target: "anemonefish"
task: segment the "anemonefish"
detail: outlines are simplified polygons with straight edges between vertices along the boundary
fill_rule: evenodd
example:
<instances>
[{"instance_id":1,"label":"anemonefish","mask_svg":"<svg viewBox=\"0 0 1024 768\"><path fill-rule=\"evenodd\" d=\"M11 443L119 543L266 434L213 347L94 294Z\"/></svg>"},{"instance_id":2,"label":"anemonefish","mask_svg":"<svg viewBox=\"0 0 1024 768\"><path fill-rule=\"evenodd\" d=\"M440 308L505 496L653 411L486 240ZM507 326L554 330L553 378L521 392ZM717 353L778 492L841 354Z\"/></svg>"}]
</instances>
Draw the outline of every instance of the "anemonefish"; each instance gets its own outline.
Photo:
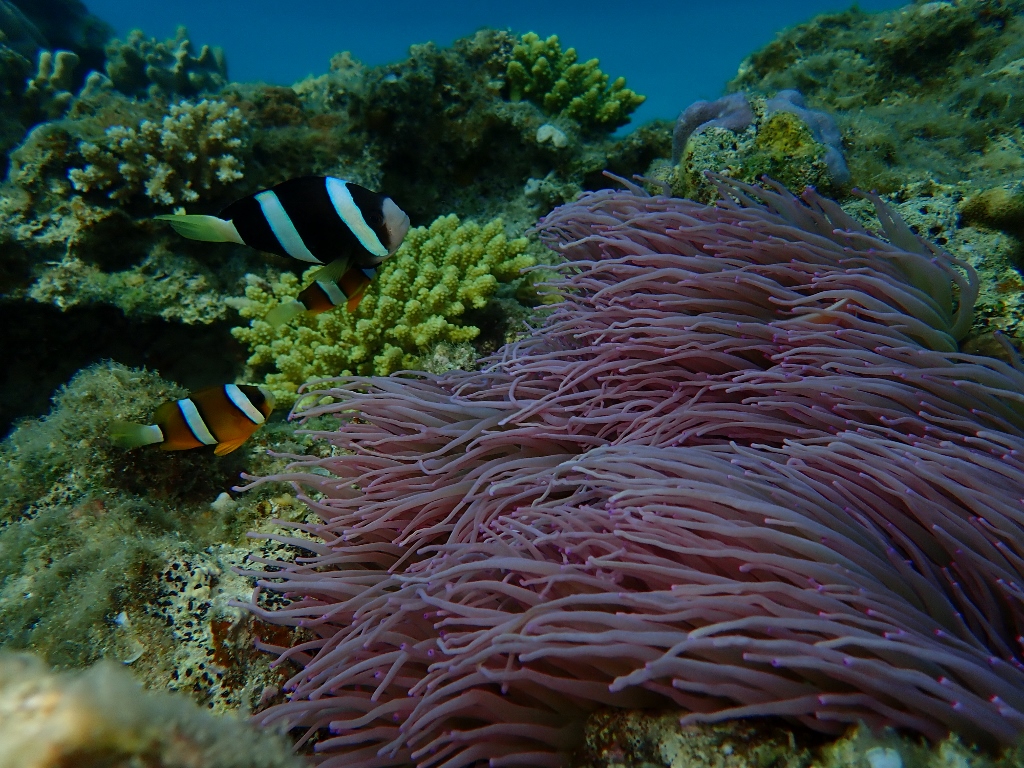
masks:
<instances>
[{"instance_id":1,"label":"anemonefish","mask_svg":"<svg viewBox=\"0 0 1024 768\"><path fill-rule=\"evenodd\" d=\"M300 292L295 300L281 304L269 311L263 319L275 328L302 314L316 315L342 305L350 312L354 312L376 273L376 269L353 267L344 260L337 260L317 272L312 282Z\"/></svg>"},{"instance_id":2,"label":"anemonefish","mask_svg":"<svg viewBox=\"0 0 1024 768\"><path fill-rule=\"evenodd\" d=\"M379 264L397 251L410 226L409 217L388 197L336 177L309 176L292 179L234 202L217 215L163 215L155 218L168 222L180 234L191 239L213 242L235 242L265 251L327 266L314 276L314 280L294 301L275 308L265 319L275 327L305 312L316 314L344 304L350 312L356 309Z\"/></svg>"},{"instance_id":3,"label":"anemonefish","mask_svg":"<svg viewBox=\"0 0 1024 768\"><path fill-rule=\"evenodd\" d=\"M154 444L167 451L182 450L214 445L216 455L224 455L237 449L267 420L275 405L273 394L266 388L247 385L228 384L202 389L180 400L166 402L157 408L154 417L155 424L146 425L119 421L112 424L110 430L111 440L120 447L129 449Z\"/></svg>"},{"instance_id":4,"label":"anemonefish","mask_svg":"<svg viewBox=\"0 0 1024 768\"><path fill-rule=\"evenodd\" d=\"M167 221L180 234L191 239L212 242L236 242L260 250L322 265L344 258L357 267L375 267L398 249L409 228L409 218L390 198L338 177L307 176L288 180L273 187L235 201L217 216L176 214L157 216L157 220Z\"/></svg>"}]
</instances>

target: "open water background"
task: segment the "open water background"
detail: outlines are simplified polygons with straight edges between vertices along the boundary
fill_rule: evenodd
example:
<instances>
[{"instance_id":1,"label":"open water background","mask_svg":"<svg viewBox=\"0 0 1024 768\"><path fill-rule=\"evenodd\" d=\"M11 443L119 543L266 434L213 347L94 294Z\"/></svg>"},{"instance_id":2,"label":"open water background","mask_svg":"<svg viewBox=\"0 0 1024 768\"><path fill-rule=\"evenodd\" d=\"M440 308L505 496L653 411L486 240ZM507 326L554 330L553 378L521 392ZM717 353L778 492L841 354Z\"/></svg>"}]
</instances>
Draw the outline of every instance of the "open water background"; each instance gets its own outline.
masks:
<instances>
[{"instance_id":1,"label":"open water background","mask_svg":"<svg viewBox=\"0 0 1024 768\"><path fill-rule=\"evenodd\" d=\"M121 36L135 27L161 39L172 36L178 24L188 26L193 43L219 45L226 51L231 79L243 81L261 80L286 86L310 74L326 73L331 55L345 49L367 64L374 65L404 59L410 45L432 41L443 47L483 26L558 35L564 47L575 47L581 59L600 58L602 70L613 77L626 76L629 87L648 98L634 116L634 125L655 118L674 118L682 108L698 99L718 97L744 57L770 41L779 30L807 20L820 13L845 10L851 3L826 0L763 0L630 2L626 0L501 0L297 0L285 3L280 0L85 0L89 9L113 25ZM906 3L892 0L861 0L861 10L876 11L897 8Z\"/></svg>"}]
</instances>

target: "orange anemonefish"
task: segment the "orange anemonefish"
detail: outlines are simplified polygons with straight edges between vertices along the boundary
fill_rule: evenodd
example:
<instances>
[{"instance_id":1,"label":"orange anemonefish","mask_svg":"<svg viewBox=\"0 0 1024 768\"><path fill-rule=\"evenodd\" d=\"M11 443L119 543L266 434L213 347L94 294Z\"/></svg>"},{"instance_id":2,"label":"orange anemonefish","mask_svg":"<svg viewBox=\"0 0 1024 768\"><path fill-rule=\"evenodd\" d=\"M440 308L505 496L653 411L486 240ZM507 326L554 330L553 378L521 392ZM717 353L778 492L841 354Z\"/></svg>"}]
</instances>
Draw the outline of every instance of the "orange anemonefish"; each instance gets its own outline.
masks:
<instances>
[{"instance_id":1,"label":"orange anemonefish","mask_svg":"<svg viewBox=\"0 0 1024 768\"><path fill-rule=\"evenodd\" d=\"M215 455L225 455L240 447L268 418L276 404L273 395L267 388L247 385L228 384L203 389L177 401L166 402L157 408L154 418L155 424L147 425L117 421L111 425L110 436L115 445L128 449L154 444L167 451L183 450L215 444Z\"/></svg>"},{"instance_id":2,"label":"orange anemonefish","mask_svg":"<svg viewBox=\"0 0 1024 768\"><path fill-rule=\"evenodd\" d=\"M265 251L327 266L314 276L314 282L298 298L302 310L291 304L288 312L280 311L271 324L278 325L305 311L316 313L344 304L353 312L375 272L375 267L397 251L410 226L410 219L390 198L338 177L308 176L292 179L234 202L217 215L160 215L157 220L167 221L180 234L191 239L212 242L234 242Z\"/></svg>"},{"instance_id":3,"label":"orange anemonefish","mask_svg":"<svg viewBox=\"0 0 1024 768\"><path fill-rule=\"evenodd\" d=\"M304 313L316 315L344 304L348 312L354 312L358 306L376 273L375 269L350 267L345 260L337 260L315 273L313 282L301 291L295 300L281 304L269 311L263 319L273 327L277 327Z\"/></svg>"}]
</instances>

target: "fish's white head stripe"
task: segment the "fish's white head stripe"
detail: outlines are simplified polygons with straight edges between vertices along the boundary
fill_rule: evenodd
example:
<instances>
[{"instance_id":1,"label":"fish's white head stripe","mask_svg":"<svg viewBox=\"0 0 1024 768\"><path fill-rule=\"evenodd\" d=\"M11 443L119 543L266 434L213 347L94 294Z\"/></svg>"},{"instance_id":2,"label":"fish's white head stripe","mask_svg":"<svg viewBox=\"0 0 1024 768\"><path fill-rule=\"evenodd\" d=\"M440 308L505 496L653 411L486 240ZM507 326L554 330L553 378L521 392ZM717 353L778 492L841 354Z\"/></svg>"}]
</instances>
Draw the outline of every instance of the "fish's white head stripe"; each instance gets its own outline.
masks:
<instances>
[{"instance_id":1,"label":"fish's white head stripe","mask_svg":"<svg viewBox=\"0 0 1024 768\"><path fill-rule=\"evenodd\" d=\"M370 253L379 258L385 258L388 254L388 248L382 244L373 230L366 222L359 208L356 204L344 181L333 177L326 177L326 186L329 196L337 214L357 238L362 246Z\"/></svg>"}]
</instances>

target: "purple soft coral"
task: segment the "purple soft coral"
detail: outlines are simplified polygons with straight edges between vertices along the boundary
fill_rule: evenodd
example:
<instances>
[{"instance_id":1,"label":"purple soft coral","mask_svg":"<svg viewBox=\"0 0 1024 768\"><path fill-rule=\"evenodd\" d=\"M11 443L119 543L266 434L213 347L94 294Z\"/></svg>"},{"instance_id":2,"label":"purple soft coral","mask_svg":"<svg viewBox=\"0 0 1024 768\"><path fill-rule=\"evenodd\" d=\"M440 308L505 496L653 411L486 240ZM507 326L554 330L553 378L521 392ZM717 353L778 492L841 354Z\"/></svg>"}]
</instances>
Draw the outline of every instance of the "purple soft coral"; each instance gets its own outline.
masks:
<instances>
[{"instance_id":1,"label":"purple soft coral","mask_svg":"<svg viewBox=\"0 0 1024 768\"><path fill-rule=\"evenodd\" d=\"M333 446L330 457L299 460L287 473L257 482L290 481L314 492L302 497L320 523L286 523L301 535L275 538L312 552L294 562L267 561L259 586L293 598L252 606L268 622L305 628L312 638L291 649L268 648L304 666L289 682L290 700L258 715L260 721L316 730L326 766L560 766L580 739L583 718L597 707L676 706L686 722L778 714L832 734L855 722L906 727L937 739L952 728L973 740L1010 745L1024 732L1024 678L1020 640L1024 627L1024 374L996 360L957 353L955 340L968 330L977 287L972 270L918 239L876 198L887 241L862 229L836 205L808 190L801 198L716 177L725 197L718 206L602 190L554 211L538 225L542 239L569 259L559 286L566 299L536 334L505 349L480 372L341 380L325 390L336 402L309 408L302 415L334 414L344 423L338 431L315 433Z\"/></svg>"}]
</instances>

